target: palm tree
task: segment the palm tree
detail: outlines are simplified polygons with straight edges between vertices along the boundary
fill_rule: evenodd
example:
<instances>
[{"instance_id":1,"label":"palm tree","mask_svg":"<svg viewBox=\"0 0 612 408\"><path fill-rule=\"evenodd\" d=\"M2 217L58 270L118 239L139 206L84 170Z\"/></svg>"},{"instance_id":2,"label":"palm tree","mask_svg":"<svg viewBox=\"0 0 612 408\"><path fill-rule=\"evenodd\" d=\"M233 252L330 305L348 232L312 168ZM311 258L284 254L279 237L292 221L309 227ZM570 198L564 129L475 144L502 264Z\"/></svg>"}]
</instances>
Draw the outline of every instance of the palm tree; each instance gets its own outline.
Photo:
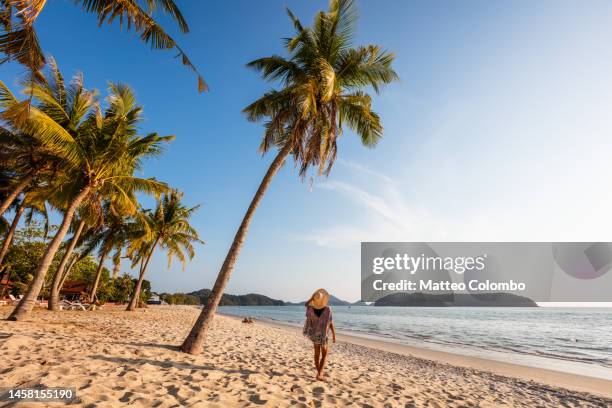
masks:
<instances>
[{"instance_id":1,"label":"palm tree","mask_svg":"<svg viewBox=\"0 0 612 408\"><path fill-rule=\"evenodd\" d=\"M134 223L127 223L127 219L122 217L124 224L120 224L116 221L108 222L109 213L108 212L109 203L105 203L104 220L92 220L96 225L91 226L79 235L75 235L71 240L77 237L77 241L76 245L81 247L80 251L74 253L66 251L62 260L54 275L49 302L51 310L58 310L59 306L59 294L72 269L77 263L90 255L100 244L104 247L106 243L110 244L110 249L116 249L112 259L114 265L113 274L113 280L119 275L121 251L130 238ZM95 280L90 292L90 300L94 302L100 278L103 271L104 261L108 253L99 253L100 259L97 267ZM115 229L119 228L121 232L114 232L108 231L109 227ZM105 227L101 230L99 223L104 222ZM111 212L110 216L115 217L119 217L115 214Z\"/></svg>"},{"instance_id":2,"label":"palm tree","mask_svg":"<svg viewBox=\"0 0 612 408\"><path fill-rule=\"evenodd\" d=\"M99 245L99 251L98 253L99 259L95 277L89 296L91 303L95 300L100 279L102 274L104 262L109 254L114 250L113 262L115 266L119 263L122 249L130 239L133 239L136 233L134 223L129 221L127 217L115 211L110 203L107 203L105 207L104 228L92 237L89 245L92 249L86 248L87 252Z\"/></svg>"},{"instance_id":3,"label":"palm tree","mask_svg":"<svg viewBox=\"0 0 612 408\"><path fill-rule=\"evenodd\" d=\"M180 30L186 34L189 30L188 24L173 0L77 0L84 12L96 15L100 26L104 23L112 24L117 18L121 29L125 20L127 31L132 29L139 34L142 41L148 44L154 49L175 49L182 63L197 74L199 92L207 91L207 86L204 80L183 50L164 30L153 18L154 13L158 8L177 22ZM0 58L0 64L9 61L14 60L29 68L31 75L31 80L34 81L38 72L45 65L45 59L34 26L35 22L46 4L46 0L0 0L0 49L0 53L4 54L4 58Z\"/></svg>"},{"instance_id":4,"label":"palm tree","mask_svg":"<svg viewBox=\"0 0 612 408\"><path fill-rule=\"evenodd\" d=\"M49 244L40 262L33 279L24 297L8 318L12 320L20 320L30 313L44 283L45 276L77 210L83 202L92 207L100 207L102 200L110 198L125 212L137 210L137 203L132 200L134 192L140 191L149 194L159 194L167 190L167 185L153 179L143 179L134 176L134 172L141 169L143 159L161 154L163 144L172 140L173 136L161 137L154 133L144 136L137 136L137 126L141 120L142 108L137 105L133 92L123 84L109 84L108 107L104 111L95 103L94 94L83 87L82 75L78 74L71 82L67 90L63 80L57 81L55 77L50 81L42 75L26 93L34 95L38 103L29 109L27 120L23 122L13 121L11 125L34 136L49 149L62 158L64 162L63 171L55 177L49 194L57 201L65 201L63 219L57 232ZM2 91L3 99L9 101L9 109L21 103L3 86ZM4 119L10 121L11 115L4 115Z\"/></svg>"},{"instance_id":5,"label":"palm tree","mask_svg":"<svg viewBox=\"0 0 612 408\"><path fill-rule=\"evenodd\" d=\"M69 241L66 244L65 250L61 260L53 276L52 285L50 291L48 303L48 310L56 311L59 310L59 293L61 289L61 284L65 269L69 263L69 260L72 258L73 252L80 238L86 223L85 218L81 217L77 219L75 218L72 226L73 234Z\"/></svg>"},{"instance_id":6,"label":"palm tree","mask_svg":"<svg viewBox=\"0 0 612 408\"><path fill-rule=\"evenodd\" d=\"M72 222L71 229L73 233L72 237L65 244L65 250L60 262L53 276L49 297L48 305L48 309L54 311L59 310L59 295L65 279L68 275L69 269L74 265L70 262L79 256L72 256L75 249L83 239L83 235L92 235L92 231L99 230L103 222L103 217L94 200L93 206L91 202L84 203L87 205L81 205ZM58 204L53 195L49 194L50 201ZM59 208L64 208L66 204L59 201Z\"/></svg>"},{"instance_id":7,"label":"palm tree","mask_svg":"<svg viewBox=\"0 0 612 408\"><path fill-rule=\"evenodd\" d=\"M355 24L355 8L352 0L331 0L328 11L317 13L312 28L304 27L292 13L288 12L296 30L295 36L285 41L289 59L277 55L252 61L248 66L260 71L265 80L280 81L283 89L271 91L244 109L249 120L254 121L266 118L265 131L260 150L264 154L273 148L277 148L277 153L248 208L219 273L207 302L190 333L181 346L181 350L193 354L200 352L206 338L207 333L244 241L253 215L273 177L282 166L287 156L292 155L303 179L310 166L317 166L319 175L329 173L336 157L337 141L345 124L356 133L366 147L374 147L382 136L383 128L378 115L371 110L371 98L363 89L370 87L378 92L381 86L398 79L391 66L394 55L385 51L381 47L372 45L351 48Z\"/></svg>"},{"instance_id":8,"label":"palm tree","mask_svg":"<svg viewBox=\"0 0 612 408\"><path fill-rule=\"evenodd\" d=\"M3 172L2 189L4 193L0 199L0 215L3 215L22 193L33 190L46 183L62 166L61 158L51 152L32 136L13 128L5 123L0 126L0 160L3 164ZM14 105L10 99L4 99L0 89L0 106L6 109L2 113L0 119L11 118L15 121L19 120L20 105ZM0 88L5 89L5 85L0 81Z\"/></svg>"},{"instance_id":9,"label":"palm tree","mask_svg":"<svg viewBox=\"0 0 612 408\"><path fill-rule=\"evenodd\" d=\"M25 213L26 224L30 224L34 214L41 214L45 220L45 235L48 227L48 217L45 200L33 192L29 194L25 194L19 203L14 203L15 213L9 229L6 233L4 241L0 250L0 268L9 249L19 222L24 213Z\"/></svg>"},{"instance_id":10,"label":"palm tree","mask_svg":"<svg viewBox=\"0 0 612 408\"><path fill-rule=\"evenodd\" d=\"M195 206L190 208L183 205L181 201L183 194L173 189L170 193L164 195L157 203L155 211L145 211L140 218L143 225L141 229L141 238L133 242L129 251L132 255L134 265L140 263L138 280L127 309L129 311L135 310L138 305L142 283L149 262L157 246L166 251L169 268L174 257L179 259L184 269L186 262L185 251L190 260L194 255L193 243L204 243L200 239L197 232L189 223L191 217L200 206Z\"/></svg>"}]
</instances>

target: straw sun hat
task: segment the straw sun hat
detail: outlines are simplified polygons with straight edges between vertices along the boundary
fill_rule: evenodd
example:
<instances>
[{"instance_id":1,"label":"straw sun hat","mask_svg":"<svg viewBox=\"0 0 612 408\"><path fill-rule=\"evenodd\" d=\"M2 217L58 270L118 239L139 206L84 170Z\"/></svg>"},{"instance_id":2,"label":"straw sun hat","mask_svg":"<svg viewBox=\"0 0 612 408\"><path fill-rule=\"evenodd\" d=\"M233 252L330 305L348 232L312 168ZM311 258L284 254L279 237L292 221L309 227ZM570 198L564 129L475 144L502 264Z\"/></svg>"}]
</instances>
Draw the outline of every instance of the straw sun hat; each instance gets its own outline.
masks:
<instances>
[{"instance_id":1,"label":"straw sun hat","mask_svg":"<svg viewBox=\"0 0 612 408\"><path fill-rule=\"evenodd\" d=\"M322 309L327 306L330 295L329 294L326 290L321 288L314 292L311 299L310 304L310 305L316 309Z\"/></svg>"}]
</instances>

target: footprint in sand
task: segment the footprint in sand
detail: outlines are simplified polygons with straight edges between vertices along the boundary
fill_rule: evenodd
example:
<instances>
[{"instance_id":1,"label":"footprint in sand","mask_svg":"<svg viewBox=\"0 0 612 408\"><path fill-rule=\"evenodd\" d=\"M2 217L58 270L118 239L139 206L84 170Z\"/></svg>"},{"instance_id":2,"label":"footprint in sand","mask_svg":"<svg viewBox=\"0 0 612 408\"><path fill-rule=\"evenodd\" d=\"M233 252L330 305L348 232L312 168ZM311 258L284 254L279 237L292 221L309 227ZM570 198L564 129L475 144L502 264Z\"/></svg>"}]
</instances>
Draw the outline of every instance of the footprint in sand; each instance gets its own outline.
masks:
<instances>
[{"instance_id":1,"label":"footprint in sand","mask_svg":"<svg viewBox=\"0 0 612 408\"><path fill-rule=\"evenodd\" d=\"M267 403L267 400L262 400L259 394L254 394L249 397L249 401L255 404L259 405L263 405Z\"/></svg>"},{"instance_id":2,"label":"footprint in sand","mask_svg":"<svg viewBox=\"0 0 612 408\"><path fill-rule=\"evenodd\" d=\"M319 398L324 394L325 390L323 387L314 387L312 391L314 397Z\"/></svg>"},{"instance_id":3,"label":"footprint in sand","mask_svg":"<svg viewBox=\"0 0 612 408\"><path fill-rule=\"evenodd\" d=\"M125 403L129 401L131 396L132 396L135 394L131 392L126 392L120 399L119 397L119 401Z\"/></svg>"}]
</instances>

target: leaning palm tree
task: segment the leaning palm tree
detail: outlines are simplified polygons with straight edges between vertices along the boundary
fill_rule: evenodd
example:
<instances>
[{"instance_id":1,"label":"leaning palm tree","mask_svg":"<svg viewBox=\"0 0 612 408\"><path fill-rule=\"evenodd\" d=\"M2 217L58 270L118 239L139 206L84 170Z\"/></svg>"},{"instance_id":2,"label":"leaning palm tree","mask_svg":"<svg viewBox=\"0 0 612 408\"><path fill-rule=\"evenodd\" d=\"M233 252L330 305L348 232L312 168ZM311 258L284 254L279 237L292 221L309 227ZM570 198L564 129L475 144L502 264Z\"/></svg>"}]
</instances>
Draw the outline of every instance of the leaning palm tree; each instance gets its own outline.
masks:
<instances>
[{"instance_id":1,"label":"leaning palm tree","mask_svg":"<svg viewBox=\"0 0 612 408\"><path fill-rule=\"evenodd\" d=\"M95 217L89 220L88 228L79 235L76 231L71 240L77 239L76 246L81 246L77 252L73 247L66 250L53 278L49 301L49 310L59 310L59 295L64 284L76 264L89 256L99 247L99 261L96 271L94 282L90 290L90 301L94 301L104 266L104 262L109 251L114 249L115 252L112 257L113 266L113 280L117 277L119 272L121 259L121 251L130 239L139 235L134 222L128 222L127 218L116 214L114 209L109 210L111 204L107 202L102 213L89 213Z\"/></svg>"},{"instance_id":2,"label":"leaning palm tree","mask_svg":"<svg viewBox=\"0 0 612 408\"><path fill-rule=\"evenodd\" d=\"M56 99L58 84L47 81L44 77L38 79L33 88L24 90L26 94L31 92L38 102L29 109L26 122L16 121L10 124L34 136L64 160L64 169L55 179L52 185L54 189L50 194L58 200L66 202L61 224L41 259L32 281L24 297L8 318L19 321L29 315L45 281L45 276L60 245L69 228L76 211L84 204L100 208L102 200L110 198L125 211L135 211L138 204L131 199L135 193L160 194L167 190L167 185L154 179L135 178L134 173L142 168L142 160L162 153L164 143L171 141L173 136L159 136L154 133L139 137L137 127L141 120L142 108L137 105L133 92L127 86L120 84L109 84L108 107L103 111L93 100L93 93L84 89L80 74L70 84L64 99ZM69 109L78 109L78 120L64 124ZM12 101L13 106L20 103L6 88L4 98ZM4 119L10 121L12 115L5 115ZM59 87L65 90L63 82Z\"/></svg>"},{"instance_id":3,"label":"leaning palm tree","mask_svg":"<svg viewBox=\"0 0 612 408\"><path fill-rule=\"evenodd\" d=\"M200 239L197 232L188 222L199 206L189 207L184 206L181 201L183 194L173 189L170 193L164 195L158 202L155 211L144 211L140 218L142 225L140 239L134 241L129 251L133 260L133 265L139 264L139 276L127 309L129 311L135 310L138 305L142 283L150 260L156 248L158 247L166 251L169 268L174 257L178 258L184 268L187 260L185 254L192 260L194 253L193 243L204 243Z\"/></svg>"},{"instance_id":4,"label":"leaning palm tree","mask_svg":"<svg viewBox=\"0 0 612 408\"><path fill-rule=\"evenodd\" d=\"M186 34L189 30L188 24L173 0L78 0L74 2L80 5L84 12L96 15L100 26L104 23L112 24L115 20L119 20L120 28L125 23L128 31L132 29L139 34L142 41L148 44L154 49L175 49L182 63L197 74L199 92L207 91L207 85L182 48L164 30L153 17L155 11L159 9L177 22L180 30ZM5 55L0 60L0 64L9 61L14 60L29 68L31 75L31 81L35 79L38 71L45 65L45 59L35 30L34 24L46 5L47 0L0 0L0 53Z\"/></svg>"},{"instance_id":5,"label":"leaning palm tree","mask_svg":"<svg viewBox=\"0 0 612 408\"><path fill-rule=\"evenodd\" d=\"M337 150L337 139L346 125L357 133L365 147L374 147L382 136L383 128L378 115L371 110L371 98L363 89L370 87L378 93L380 86L398 79L391 66L394 56L374 45L351 48L355 24L355 10L352 0L331 0L328 12L318 12L312 28L304 27L292 13L288 12L296 30L296 35L285 42L289 59L277 55L252 61L249 66L261 72L264 79L281 82L282 89L271 91L244 109L249 120L254 121L266 118L265 131L260 149L263 154L275 148L277 153L248 208L219 273L206 304L190 333L181 346L181 350L192 354L200 352L206 338L207 333L244 241L253 215L273 177L281 167L288 156L292 155L302 178L311 166L315 166L320 174L329 174L335 159Z\"/></svg>"},{"instance_id":6,"label":"leaning palm tree","mask_svg":"<svg viewBox=\"0 0 612 408\"><path fill-rule=\"evenodd\" d=\"M43 146L38 140L31 135L19 131L4 123L0 128L0 162L2 162L2 184L1 189L3 193L0 197L0 215L4 214L15 202L21 194L45 184L62 166L61 158L54 154ZM0 107L5 108L1 116L10 116L15 120L19 116L17 112L21 107L2 97L6 86L0 80Z\"/></svg>"},{"instance_id":7,"label":"leaning palm tree","mask_svg":"<svg viewBox=\"0 0 612 408\"><path fill-rule=\"evenodd\" d=\"M77 258L73 253L78 246L84 235L85 235L89 232L98 230L101 226L103 221L103 217L96 204L93 200L94 205L88 205L92 202L86 202L87 205L81 205L73 218L71 228L73 235L64 245L64 252L57 268L54 273L49 295L48 309L54 311L59 310L59 296L64 280L67 275L72 260ZM49 194L50 201L57 206L57 201L53 195ZM66 207L67 203L65 202L58 208L62 209ZM87 233L83 234L84 230Z\"/></svg>"},{"instance_id":8,"label":"leaning palm tree","mask_svg":"<svg viewBox=\"0 0 612 408\"><path fill-rule=\"evenodd\" d=\"M92 234L89 230L84 233L82 233L80 242L77 242L77 246L79 246L81 250L74 250L63 271L58 268L58 272L62 271L61 272L61 276L59 276L59 284L57 289L57 293L58 305L59 303L59 295L63 286L67 279L70 275L75 265L79 262L87 258L91 253L87 251L83 248L83 241L85 240L82 236Z\"/></svg>"},{"instance_id":9,"label":"leaning palm tree","mask_svg":"<svg viewBox=\"0 0 612 408\"><path fill-rule=\"evenodd\" d=\"M71 228L73 233L72 237L69 239L64 248L64 253L56 270L53 276L52 283L50 290L48 304L47 306L49 310L55 311L59 310L59 291L60 293L62 279L64 272L73 256L73 252L78 243L86 224L85 218L81 217L80 218L74 217Z\"/></svg>"},{"instance_id":10,"label":"leaning palm tree","mask_svg":"<svg viewBox=\"0 0 612 408\"><path fill-rule=\"evenodd\" d=\"M130 221L126 215L118 212L113 207L112 203L107 202L105 206L104 215L104 227L90 238L88 246L85 250L89 252L98 247L98 252L99 260L93 284L90 290L89 297L91 302L95 301L104 263L107 257L114 251L114 255L112 259L116 269L117 265L120 261L121 252L123 248L129 241L137 236L138 231L134 222Z\"/></svg>"}]
</instances>

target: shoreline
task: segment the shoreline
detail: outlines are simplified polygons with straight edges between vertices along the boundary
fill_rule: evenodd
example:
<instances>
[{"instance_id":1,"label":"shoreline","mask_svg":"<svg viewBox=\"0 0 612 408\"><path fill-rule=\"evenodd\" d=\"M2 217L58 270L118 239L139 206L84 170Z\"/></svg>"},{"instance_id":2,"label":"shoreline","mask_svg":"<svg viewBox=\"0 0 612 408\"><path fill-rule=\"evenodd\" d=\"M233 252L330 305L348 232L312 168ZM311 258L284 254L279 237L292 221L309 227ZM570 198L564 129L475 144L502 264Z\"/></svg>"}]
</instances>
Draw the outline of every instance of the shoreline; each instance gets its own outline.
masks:
<instances>
[{"instance_id":1,"label":"shoreline","mask_svg":"<svg viewBox=\"0 0 612 408\"><path fill-rule=\"evenodd\" d=\"M376 338L356 335L337 330L337 341L375 349L380 351L432 361L457 367L480 370L507 377L536 382L551 386L564 388L569 390L597 394L608 398L612 398L612 381L600 378L513 363L443 351L397 343ZM301 334L301 327L285 322L257 318L256 322L273 327ZM216 312L221 316L240 321L242 318L238 316Z\"/></svg>"}]
</instances>

